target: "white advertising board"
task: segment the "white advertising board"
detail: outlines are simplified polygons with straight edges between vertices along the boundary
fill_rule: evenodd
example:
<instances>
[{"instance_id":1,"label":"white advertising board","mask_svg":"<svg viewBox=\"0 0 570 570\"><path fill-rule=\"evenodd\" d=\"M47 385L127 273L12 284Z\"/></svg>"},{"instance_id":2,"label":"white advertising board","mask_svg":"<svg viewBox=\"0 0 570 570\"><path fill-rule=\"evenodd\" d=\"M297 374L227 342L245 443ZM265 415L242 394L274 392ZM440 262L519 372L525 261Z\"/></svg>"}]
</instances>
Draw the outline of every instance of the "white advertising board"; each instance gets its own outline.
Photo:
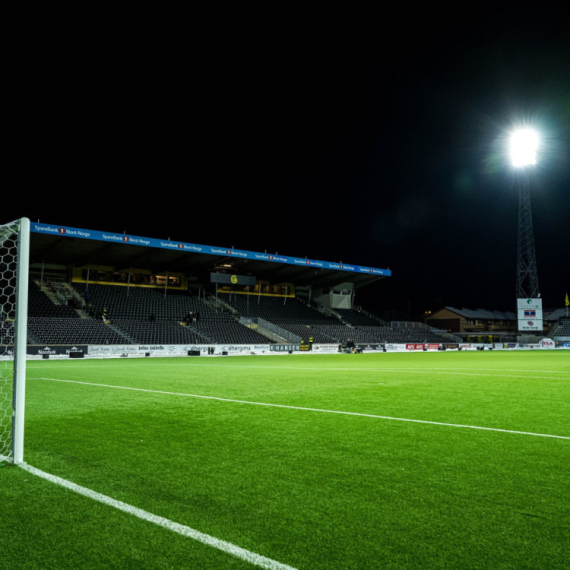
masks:
<instances>
[{"instance_id":1,"label":"white advertising board","mask_svg":"<svg viewBox=\"0 0 570 570\"><path fill-rule=\"evenodd\" d=\"M314 346L313 344L312 352L316 353L325 354L329 354L338 353L338 344L330 344L326 345L320 344L315 344Z\"/></svg>"},{"instance_id":2,"label":"white advertising board","mask_svg":"<svg viewBox=\"0 0 570 570\"><path fill-rule=\"evenodd\" d=\"M397 352L406 351L406 344L386 344L386 350L389 352Z\"/></svg>"},{"instance_id":3,"label":"white advertising board","mask_svg":"<svg viewBox=\"0 0 570 570\"><path fill-rule=\"evenodd\" d=\"M527 299L517 299L517 307L518 329L520 331L539 331L543 330L543 323L542 298L535 299L529 298Z\"/></svg>"}]
</instances>

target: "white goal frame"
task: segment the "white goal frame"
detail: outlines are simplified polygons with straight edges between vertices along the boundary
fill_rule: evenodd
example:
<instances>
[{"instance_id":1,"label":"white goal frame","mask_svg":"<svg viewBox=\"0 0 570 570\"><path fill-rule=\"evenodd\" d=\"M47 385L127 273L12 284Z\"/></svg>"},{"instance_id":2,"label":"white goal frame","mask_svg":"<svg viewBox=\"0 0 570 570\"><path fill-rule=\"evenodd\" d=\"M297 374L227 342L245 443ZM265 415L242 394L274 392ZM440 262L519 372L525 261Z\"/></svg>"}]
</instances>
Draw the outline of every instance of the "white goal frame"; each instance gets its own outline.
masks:
<instances>
[{"instance_id":1,"label":"white goal frame","mask_svg":"<svg viewBox=\"0 0 570 570\"><path fill-rule=\"evenodd\" d=\"M30 221L26 217L10 223L0 225L0 238L5 238L9 236L16 236L17 249L16 256L16 265L10 272L15 272L15 288L11 288L8 292L4 291L4 295L11 295L15 297L13 310L8 313L2 312L7 319L13 317L14 326L13 345L12 351L6 346L2 359L6 361L6 377L0 379L6 385L12 383L12 414L10 432L11 445L7 456L0 455L0 460L18 464L23 463L24 445L25 388L26 380L27 332L28 306L29 260L30 236ZM4 239L0 239L0 254L2 250ZM8 403L5 408L10 408Z\"/></svg>"}]
</instances>

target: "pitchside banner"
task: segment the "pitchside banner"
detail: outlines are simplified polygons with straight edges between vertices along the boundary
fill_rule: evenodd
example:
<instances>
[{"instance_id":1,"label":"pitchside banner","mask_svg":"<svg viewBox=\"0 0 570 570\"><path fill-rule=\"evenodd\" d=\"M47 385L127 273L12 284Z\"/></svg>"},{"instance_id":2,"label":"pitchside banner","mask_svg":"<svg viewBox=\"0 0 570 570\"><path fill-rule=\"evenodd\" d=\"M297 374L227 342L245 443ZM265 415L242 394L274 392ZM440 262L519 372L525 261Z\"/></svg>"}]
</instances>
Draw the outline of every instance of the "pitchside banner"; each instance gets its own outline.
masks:
<instances>
[{"instance_id":1,"label":"pitchside banner","mask_svg":"<svg viewBox=\"0 0 570 570\"><path fill-rule=\"evenodd\" d=\"M27 345L26 350L28 356L65 356L73 353L87 355L89 350L87 345L72 345L74 346L66 345Z\"/></svg>"},{"instance_id":2,"label":"pitchside banner","mask_svg":"<svg viewBox=\"0 0 570 570\"><path fill-rule=\"evenodd\" d=\"M527 299L517 299L518 325L518 331L543 331L543 322L542 299L535 299L529 298Z\"/></svg>"}]
</instances>

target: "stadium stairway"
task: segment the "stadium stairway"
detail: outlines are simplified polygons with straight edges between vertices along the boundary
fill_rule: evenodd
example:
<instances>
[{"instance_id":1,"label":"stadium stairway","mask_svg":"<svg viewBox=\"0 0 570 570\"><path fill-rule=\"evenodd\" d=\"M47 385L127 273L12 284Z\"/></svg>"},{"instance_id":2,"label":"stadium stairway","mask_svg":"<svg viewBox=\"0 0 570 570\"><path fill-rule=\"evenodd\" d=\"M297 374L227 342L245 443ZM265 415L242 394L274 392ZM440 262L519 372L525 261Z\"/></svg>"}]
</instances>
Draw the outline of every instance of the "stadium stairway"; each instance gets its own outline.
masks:
<instances>
[{"instance_id":1,"label":"stadium stairway","mask_svg":"<svg viewBox=\"0 0 570 570\"><path fill-rule=\"evenodd\" d=\"M266 337L270 341L277 344L289 344L291 341L270 330L262 325L258 323L259 324L244 325L251 329ZM277 331L280 327L273 325ZM299 340L294 341L296 342L300 342L300 337ZM262 319L258 319L264 322L266 322Z\"/></svg>"},{"instance_id":2,"label":"stadium stairway","mask_svg":"<svg viewBox=\"0 0 570 570\"><path fill-rule=\"evenodd\" d=\"M108 321L107 326L113 330L122 337L125 338L126 342L127 342L134 345L139 344L139 341L138 341L129 335L128 334L128 333L117 326L113 325L113 323Z\"/></svg>"}]
</instances>

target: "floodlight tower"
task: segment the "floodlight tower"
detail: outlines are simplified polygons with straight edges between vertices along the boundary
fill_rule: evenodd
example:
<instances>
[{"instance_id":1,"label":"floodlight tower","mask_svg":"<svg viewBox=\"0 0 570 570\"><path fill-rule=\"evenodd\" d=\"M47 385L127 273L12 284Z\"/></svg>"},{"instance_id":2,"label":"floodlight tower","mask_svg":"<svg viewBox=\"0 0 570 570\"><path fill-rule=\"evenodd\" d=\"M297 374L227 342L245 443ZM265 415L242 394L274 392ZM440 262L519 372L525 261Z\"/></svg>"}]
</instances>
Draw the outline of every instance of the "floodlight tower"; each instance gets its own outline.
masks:
<instances>
[{"instance_id":1,"label":"floodlight tower","mask_svg":"<svg viewBox=\"0 0 570 570\"><path fill-rule=\"evenodd\" d=\"M536 132L530 129L521 129L512 133L510 141L510 153L513 166L516 170L519 192L518 240L517 247L517 278L516 289L517 299L529 298L536 299L540 297L538 282L535 250L534 243L530 196L530 175L533 168L536 164L536 157L538 145L538 137Z\"/></svg>"}]
</instances>

